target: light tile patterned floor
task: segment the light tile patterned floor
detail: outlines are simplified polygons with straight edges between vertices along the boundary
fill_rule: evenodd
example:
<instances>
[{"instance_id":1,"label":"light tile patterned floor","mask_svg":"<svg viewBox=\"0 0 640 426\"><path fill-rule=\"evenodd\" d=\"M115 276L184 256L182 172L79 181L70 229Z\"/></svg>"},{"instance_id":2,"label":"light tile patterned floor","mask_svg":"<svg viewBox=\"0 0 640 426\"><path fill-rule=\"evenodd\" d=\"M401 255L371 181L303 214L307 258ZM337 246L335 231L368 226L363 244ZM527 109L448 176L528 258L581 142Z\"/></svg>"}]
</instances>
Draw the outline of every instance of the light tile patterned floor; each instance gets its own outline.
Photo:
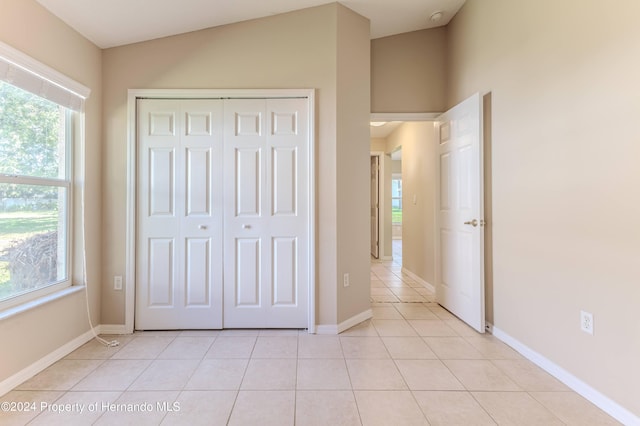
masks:
<instances>
[{"instance_id":1,"label":"light tile patterned floor","mask_svg":"<svg viewBox=\"0 0 640 426\"><path fill-rule=\"evenodd\" d=\"M158 425L395 425L602 425L617 424L613 419L490 335L479 335L433 302L433 294L417 293L425 301L402 303L403 293L392 289L414 290L415 283L403 276L396 263L373 263L372 268L372 288L391 289L390 302L373 302L374 318L337 336L319 336L296 330L250 330L147 332L115 337L122 343L118 348L105 348L93 340L24 383L0 399L22 409L19 413L0 410L1 425Z\"/></svg>"}]
</instances>

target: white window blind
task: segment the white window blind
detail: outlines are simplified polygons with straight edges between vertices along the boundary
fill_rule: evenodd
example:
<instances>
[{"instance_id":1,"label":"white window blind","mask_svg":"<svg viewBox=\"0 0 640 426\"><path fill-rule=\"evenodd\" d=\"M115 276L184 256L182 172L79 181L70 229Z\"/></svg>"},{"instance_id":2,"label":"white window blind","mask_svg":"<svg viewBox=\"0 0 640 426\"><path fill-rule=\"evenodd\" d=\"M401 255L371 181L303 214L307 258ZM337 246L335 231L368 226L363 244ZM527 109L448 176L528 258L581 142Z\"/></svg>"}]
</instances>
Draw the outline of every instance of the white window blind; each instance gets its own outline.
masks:
<instances>
[{"instance_id":1,"label":"white window blind","mask_svg":"<svg viewBox=\"0 0 640 426\"><path fill-rule=\"evenodd\" d=\"M1 80L72 110L82 112L84 111L84 103L90 93L90 89L78 83L55 70L47 66L4 43L0 42L0 80Z\"/></svg>"}]
</instances>

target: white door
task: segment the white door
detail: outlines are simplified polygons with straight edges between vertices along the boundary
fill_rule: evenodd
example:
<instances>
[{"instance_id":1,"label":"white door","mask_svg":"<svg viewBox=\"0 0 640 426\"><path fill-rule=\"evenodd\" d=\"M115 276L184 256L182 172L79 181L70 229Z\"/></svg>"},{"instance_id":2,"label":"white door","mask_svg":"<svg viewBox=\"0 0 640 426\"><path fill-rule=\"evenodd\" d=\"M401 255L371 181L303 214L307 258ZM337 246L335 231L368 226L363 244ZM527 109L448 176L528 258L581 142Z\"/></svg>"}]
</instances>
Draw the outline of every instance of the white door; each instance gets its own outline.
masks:
<instances>
[{"instance_id":1,"label":"white door","mask_svg":"<svg viewBox=\"0 0 640 426\"><path fill-rule=\"evenodd\" d=\"M273 99L235 100L225 100L224 189L225 252L224 273L224 328L306 328L308 324L309 219L308 164L310 158L307 99Z\"/></svg>"},{"instance_id":2,"label":"white door","mask_svg":"<svg viewBox=\"0 0 640 426\"><path fill-rule=\"evenodd\" d=\"M436 238L436 296L439 303L479 332L485 332L483 245L484 230L482 146L481 127L481 97L476 94L439 117L438 160L438 180L436 202L437 221Z\"/></svg>"},{"instance_id":3,"label":"white door","mask_svg":"<svg viewBox=\"0 0 640 426\"><path fill-rule=\"evenodd\" d=\"M147 100L138 100L138 216L136 302L135 329L206 329L222 327L222 136L223 105L221 100Z\"/></svg>"},{"instance_id":4,"label":"white door","mask_svg":"<svg viewBox=\"0 0 640 426\"><path fill-rule=\"evenodd\" d=\"M371 254L376 260L379 256L379 156L371 156L371 195L370 199L371 219Z\"/></svg>"}]
</instances>

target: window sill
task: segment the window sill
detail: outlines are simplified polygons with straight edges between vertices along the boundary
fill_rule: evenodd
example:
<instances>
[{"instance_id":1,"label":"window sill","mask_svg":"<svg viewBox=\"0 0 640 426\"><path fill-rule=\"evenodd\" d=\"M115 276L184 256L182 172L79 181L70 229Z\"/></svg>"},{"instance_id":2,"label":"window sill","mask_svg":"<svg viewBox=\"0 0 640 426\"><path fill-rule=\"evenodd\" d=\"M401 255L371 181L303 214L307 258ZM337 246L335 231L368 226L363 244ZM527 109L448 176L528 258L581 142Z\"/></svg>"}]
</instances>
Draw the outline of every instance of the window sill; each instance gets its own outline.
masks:
<instances>
[{"instance_id":1,"label":"window sill","mask_svg":"<svg viewBox=\"0 0 640 426\"><path fill-rule=\"evenodd\" d=\"M12 317L29 311L53 301L58 300L72 294L74 294L84 290L86 286L71 286L66 288L38 298L28 302L12 307L0 312L0 321L6 320Z\"/></svg>"}]
</instances>

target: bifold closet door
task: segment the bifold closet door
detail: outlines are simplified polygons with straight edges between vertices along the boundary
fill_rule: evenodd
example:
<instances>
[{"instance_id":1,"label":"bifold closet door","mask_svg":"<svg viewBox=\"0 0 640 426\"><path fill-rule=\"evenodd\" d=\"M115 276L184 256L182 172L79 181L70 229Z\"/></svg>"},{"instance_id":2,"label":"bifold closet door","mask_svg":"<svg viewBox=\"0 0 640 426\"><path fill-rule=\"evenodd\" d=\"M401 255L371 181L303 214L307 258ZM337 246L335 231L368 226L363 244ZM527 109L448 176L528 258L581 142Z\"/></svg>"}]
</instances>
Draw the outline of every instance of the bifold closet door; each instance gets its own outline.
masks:
<instances>
[{"instance_id":1,"label":"bifold closet door","mask_svg":"<svg viewBox=\"0 0 640 426\"><path fill-rule=\"evenodd\" d=\"M309 221L309 123L307 99L138 100L138 216L136 306L135 329L279 328L304 328L308 327Z\"/></svg>"},{"instance_id":2,"label":"bifold closet door","mask_svg":"<svg viewBox=\"0 0 640 426\"><path fill-rule=\"evenodd\" d=\"M306 328L308 324L308 296L309 214L308 173L309 147L307 99L271 99L237 100L225 100L224 157L224 226L225 230L224 265L224 328Z\"/></svg>"},{"instance_id":3,"label":"bifold closet door","mask_svg":"<svg viewBox=\"0 0 640 426\"><path fill-rule=\"evenodd\" d=\"M135 328L139 330L150 329L209 329L222 327L222 306L223 216L222 159L223 100L171 100L145 99L138 101L138 180L137 267Z\"/></svg>"}]
</instances>

